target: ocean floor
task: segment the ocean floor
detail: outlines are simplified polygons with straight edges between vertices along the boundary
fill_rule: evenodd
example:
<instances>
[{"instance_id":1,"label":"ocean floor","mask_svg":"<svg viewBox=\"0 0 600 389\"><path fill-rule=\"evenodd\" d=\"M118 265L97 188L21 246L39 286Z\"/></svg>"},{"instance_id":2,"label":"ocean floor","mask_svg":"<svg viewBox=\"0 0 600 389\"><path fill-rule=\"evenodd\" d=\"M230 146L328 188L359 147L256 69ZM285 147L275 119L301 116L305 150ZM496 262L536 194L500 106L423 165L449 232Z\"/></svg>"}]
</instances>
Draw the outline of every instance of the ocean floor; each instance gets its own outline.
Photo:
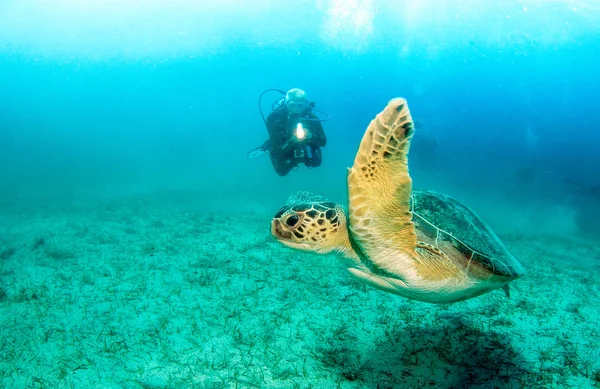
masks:
<instances>
[{"instance_id":1,"label":"ocean floor","mask_svg":"<svg viewBox=\"0 0 600 389\"><path fill-rule=\"evenodd\" d=\"M523 263L529 274L512 284L510 300L500 290L468 301L449 305L430 305L404 299L357 284L337 265L336 257L296 252L277 243L268 235L271 211L209 211L204 204L182 204L140 199L133 199L59 210L4 210L0 215L0 388L401 388L600 388L600 248L595 242L566 237L500 235L508 247Z\"/></svg>"}]
</instances>

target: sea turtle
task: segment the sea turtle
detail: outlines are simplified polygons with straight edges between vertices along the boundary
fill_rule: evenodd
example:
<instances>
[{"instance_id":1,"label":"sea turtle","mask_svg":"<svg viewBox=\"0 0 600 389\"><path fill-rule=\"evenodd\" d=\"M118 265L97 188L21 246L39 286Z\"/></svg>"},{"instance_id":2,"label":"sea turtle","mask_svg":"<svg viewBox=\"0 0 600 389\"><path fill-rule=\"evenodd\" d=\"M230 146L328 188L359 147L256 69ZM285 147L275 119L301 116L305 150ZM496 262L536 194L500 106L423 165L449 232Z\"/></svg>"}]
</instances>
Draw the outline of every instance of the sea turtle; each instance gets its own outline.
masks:
<instances>
[{"instance_id":1,"label":"sea turtle","mask_svg":"<svg viewBox=\"0 0 600 389\"><path fill-rule=\"evenodd\" d=\"M362 139L352 167L348 171L348 209L339 204L327 201L322 195L312 200L305 194L291 198L290 202L275 214L271 223L271 234L279 241L292 248L321 253L337 252L342 254L344 267L360 281L385 291L416 300L433 303L449 303L465 300L499 288L508 293L508 283L524 275L524 268L508 251L490 227L467 206L446 195L426 190L412 190L412 182L408 169L408 153L414 130L414 125L405 99L395 97L371 122Z\"/></svg>"}]
</instances>

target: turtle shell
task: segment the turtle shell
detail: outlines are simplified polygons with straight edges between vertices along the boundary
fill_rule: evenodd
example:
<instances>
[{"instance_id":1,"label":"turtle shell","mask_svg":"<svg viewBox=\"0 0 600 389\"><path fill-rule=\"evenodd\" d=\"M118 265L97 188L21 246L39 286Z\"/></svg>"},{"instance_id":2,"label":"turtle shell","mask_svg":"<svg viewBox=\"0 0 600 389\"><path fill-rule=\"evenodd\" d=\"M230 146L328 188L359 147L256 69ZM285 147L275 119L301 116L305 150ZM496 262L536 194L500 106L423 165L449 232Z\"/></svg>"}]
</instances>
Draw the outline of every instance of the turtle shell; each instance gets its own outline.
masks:
<instances>
[{"instance_id":1,"label":"turtle shell","mask_svg":"<svg viewBox=\"0 0 600 389\"><path fill-rule=\"evenodd\" d=\"M412 220L418 233L424 234L431 243L448 242L464 255L466 260L475 262L486 269L492 274L509 277L517 277L523 274L524 270L518 261L508 251L504 245L490 227L476 214L469 208L452 197L429 190L414 190L411 197Z\"/></svg>"},{"instance_id":2,"label":"turtle shell","mask_svg":"<svg viewBox=\"0 0 600 389\"><path fill-rule=\"evenodd\" d=\"M305 203L309 203L328 202L328 200L326 196L317 193L306 191L299 191L289 196L286 202L286 205L289 205Z\"/></svg>"}]
</instances>

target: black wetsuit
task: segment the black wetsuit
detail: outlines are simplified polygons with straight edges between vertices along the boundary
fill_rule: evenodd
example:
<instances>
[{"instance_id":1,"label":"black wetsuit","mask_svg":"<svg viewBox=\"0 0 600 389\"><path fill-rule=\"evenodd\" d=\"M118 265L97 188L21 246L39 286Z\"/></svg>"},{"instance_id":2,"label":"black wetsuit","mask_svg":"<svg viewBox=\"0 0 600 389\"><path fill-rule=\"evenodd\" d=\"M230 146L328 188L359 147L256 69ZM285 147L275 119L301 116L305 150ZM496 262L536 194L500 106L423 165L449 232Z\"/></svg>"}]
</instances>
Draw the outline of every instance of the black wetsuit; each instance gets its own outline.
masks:
<instances>
[{"instance_id":1,"label":"black wetsuit","mask_svg":"<svg viewBox=\"0 0 600 389\"><path fill-rule=\"evenodd\" d=\"M290 115L288 111L285 107L281 107L271 113L267 118L266 123L270 138L267 142L270 150L270 155L273 166L277 174L284 176L300 163L304 163L308 167L316 167L320 165L322 160L321 147L326 146L326 138L321 123L316 120L305 120L308 119L319 119L309 107L299 115ZM295 139L294 132L299 122L312 134L312 138L299 141Z\"/></svg>"}]
</instances>

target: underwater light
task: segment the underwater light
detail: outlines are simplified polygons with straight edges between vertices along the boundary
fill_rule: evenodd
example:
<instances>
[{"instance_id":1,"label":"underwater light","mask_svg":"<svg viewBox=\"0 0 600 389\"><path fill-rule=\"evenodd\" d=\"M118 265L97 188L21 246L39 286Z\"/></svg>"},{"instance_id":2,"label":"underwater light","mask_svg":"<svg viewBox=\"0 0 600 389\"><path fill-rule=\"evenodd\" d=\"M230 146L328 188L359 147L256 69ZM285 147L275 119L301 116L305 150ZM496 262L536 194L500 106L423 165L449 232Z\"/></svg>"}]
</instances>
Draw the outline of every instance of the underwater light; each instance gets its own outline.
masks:
<instances>
[{"instance_id":1,"label":"underwater light","mask_svg":"<svg viewBox=\"0 0 600 389\"><path fill-rule=\"evenodd\" d=\"M302 123L298 123L296 127L295 134L296 138L299 140L300 140L304 139L306 135L306 131L305 130L303 127Z\"/></svg>"}]
</instances>

